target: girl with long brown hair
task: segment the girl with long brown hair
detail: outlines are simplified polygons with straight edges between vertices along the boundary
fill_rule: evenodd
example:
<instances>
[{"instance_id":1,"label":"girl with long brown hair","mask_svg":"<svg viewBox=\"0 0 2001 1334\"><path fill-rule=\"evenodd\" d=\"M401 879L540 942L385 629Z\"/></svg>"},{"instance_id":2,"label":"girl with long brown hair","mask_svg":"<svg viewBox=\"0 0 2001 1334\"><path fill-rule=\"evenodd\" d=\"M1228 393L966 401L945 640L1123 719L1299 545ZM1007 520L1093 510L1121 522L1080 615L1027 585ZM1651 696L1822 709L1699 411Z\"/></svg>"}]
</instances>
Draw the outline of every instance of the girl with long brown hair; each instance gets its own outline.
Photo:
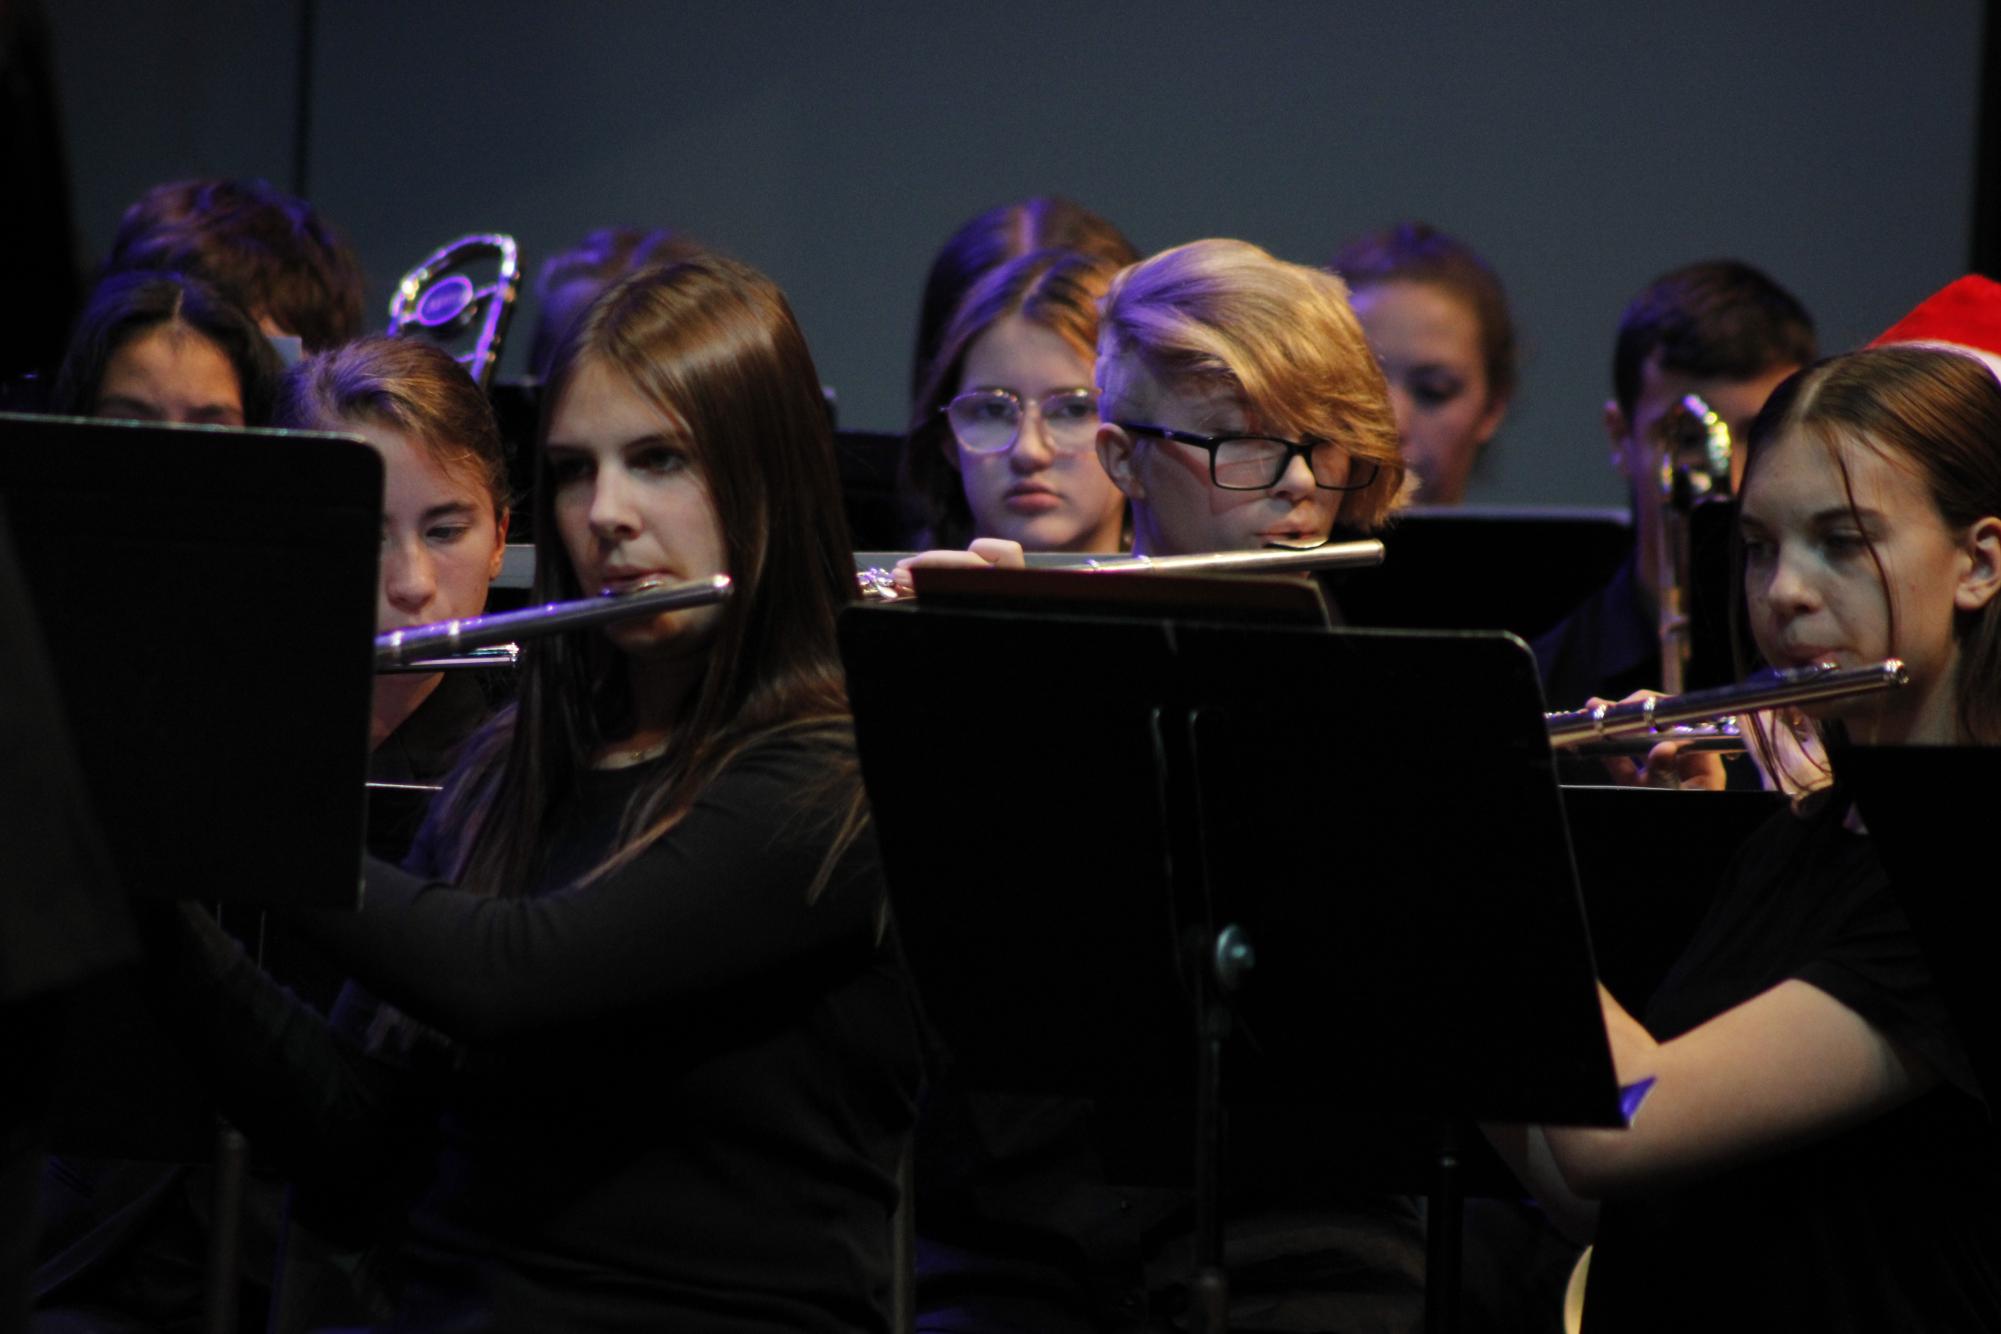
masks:
<instances>
[{"instance_id":1,"label":"girl with long brown hair","mask_svg":"<svg viewBox=\"0 0 2001 1334\"><path fill-rule=\"evenodd\" d=\"M306 925L371 993L446 1040L414 1042L400 1070L340 1046L298 1009L278 1005L243 959L205 932L209 1040L233 1043L231 1105L255 1138L268 1127L321 1186L377 1152L416 1153L426 1181L375 1286L396 1328L886 1329L890 1217L918 1076L918 1045L861 800L833 626L855 588L817 375L783 295L762 275L723 257L704 256L635 274L600 297L556 354L536 471L537 596L551 601L729 573L736 591L722 606L666 613L527 647L520 700L475 741L412 855L410 874L371 863L361 912L312 914Z\"/></svg>"},{"instance_id":2,"label":"girl with long brown hair","mask_svg":"<svg viewBox=\"0 0 2001 1334\"><path fill-rule=\"evenodd\" d=\"M1618 1078L1641 1098L1627 1130L1507 1127L1491 1132L1555 1211L1603 1206L1585 1307L1585 1329L2001 1329L2001 1220L1992 1207L2001 1161L1988 1109L1928 967L1841 781L1838 744L1833 784L1779 813L1741 849L1703 925L1639 1018L1600 988ZM1819 727L1852 744L1953 746L2001 743L2001 386L1981 362L1955 353L1896 346L1836 357L1796 374L1775 392L1755 423L1738 517L1744 566L1740 613L1765 665L1904 659L1910 684L1879 699L1808 706Z\"/></svg>"}]
</instances>

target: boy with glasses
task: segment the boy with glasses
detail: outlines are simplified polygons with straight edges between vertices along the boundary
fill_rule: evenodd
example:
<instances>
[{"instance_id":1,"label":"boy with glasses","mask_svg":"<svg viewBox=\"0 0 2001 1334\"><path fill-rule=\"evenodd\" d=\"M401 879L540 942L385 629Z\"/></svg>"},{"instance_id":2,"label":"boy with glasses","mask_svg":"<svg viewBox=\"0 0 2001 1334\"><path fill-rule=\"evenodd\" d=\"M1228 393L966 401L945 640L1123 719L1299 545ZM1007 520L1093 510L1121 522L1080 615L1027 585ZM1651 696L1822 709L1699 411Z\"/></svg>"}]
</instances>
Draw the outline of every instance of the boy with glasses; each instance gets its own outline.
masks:
<instances>
[{"instance_id":1,"label":"boy with glasses","mask_svg":"<svg viewBox=\"0 0 2001 1334\"><path fill-rule=\"evenodd\" d=\"M1386 384L1348 304L1345 284L1331 273L1281 261L1242 240L1203 240L1172 249L1124 271L1114 280L1101 317L1097 379L1100 396L1099 458L1132 506L1135 553L1154 555L1311 545L1326 541L1336 522L1358 533L1379 528L1401 493L1405 472Z\"/></svg>"}]
</instances>

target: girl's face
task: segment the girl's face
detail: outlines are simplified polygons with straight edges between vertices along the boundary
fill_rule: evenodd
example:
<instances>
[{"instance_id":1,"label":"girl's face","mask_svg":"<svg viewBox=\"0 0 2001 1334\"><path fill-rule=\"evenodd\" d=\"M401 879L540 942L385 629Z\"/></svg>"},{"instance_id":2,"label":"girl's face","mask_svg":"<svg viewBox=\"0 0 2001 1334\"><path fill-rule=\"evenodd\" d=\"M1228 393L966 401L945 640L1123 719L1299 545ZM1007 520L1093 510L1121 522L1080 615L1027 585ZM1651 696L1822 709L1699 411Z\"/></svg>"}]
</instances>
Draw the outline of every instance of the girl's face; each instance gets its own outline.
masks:
<instances>
[{"instance_id":1,"label":"girl's face","mask_svg":"<svg viewBox=\"0 0 2001 1334\"><path fill-rule=\"evenodd\" d=\"M976 536L1010 538L1029 551L1111 552L1119 550L1125 499L1100 466L1095 447L1095 412L1088 422L1052 423L1045 421L1040 404L1066 391L1092 390L1092 364L1053 331L1012 314L987 329L969 346L955 394L984 390L1007 390L1021 406L1020 430L1008 447L989 453L973 452L949 434L945 444L948 459L958 471Z\"/></svg>"},{"instance_id":2,"label":"girl's face","mask_svg":"<svg viewBox=\"0 0 2001 1334\"><path fill-rule=\"evenodd\" d=\"M241 389L235 369L219 346L184 324L168 323L153 327L121 344L107 361L92 409L93 416L155 422L240 426L245 424Z\"/></svg>"},{"instance_id":3,"label":"girl's face","mask_svg":"<svg viewBox=\"0 0 2001 1334\"><path fill-rule=\"evenodd\" d=\"M1959 740L1955 703L1960 654L1954 613L1976 610L1996 595L1996 537L1985 523L1963 533L1949 529L1915 470L1866 440L1844 440L1832 449L1795 431L1761 450L1740 501L1748 620L1761 655L1774 667L1791 668L1829 659L1847 667L1896 656L1910 668L1910 684L1900 689L1810 709L1817 716L1844 716L1858 742L1947 744Z\"/></svg>"},{"instance_id":4,"label":"girl's face","mask_svg":"<svg viewBox=\"0 0 2001 1334\"><path fill-rule=\"evenodd\" d=\"M1494 399L1488 382L1479 321L1474 309L1454 292L1433 282L1392 280L1353 291L1351 304L1386 377L1405 460L1420 480L1419 504L1460 504L1479 451L1495 433L1506 411L1506 401Z\"/></svg>"},{"instance_id":5,"label":"girl's face","mask_svg":"<svg viewBox=\"0 0 2001 1334\"><path fill-rule=\"evenodd\" d=\"M383 458L385 469L383 537L377 620L377 632L481 614L490 584L503 560L506 526L504 515L496 519L494 498L471 468L447 470L422 446L397 429L377 422L361 421L341 426L367 440Z\"/></svg>"},{"instance_id":6,"label":"girl's face","mask_svg":"<svg viewBox=\"0 0 2001 1334\"><path fill-rule=\"evenodd\" d=\"M662 411L623 374L588 361L576 366L551 415L546 451L557 529L584 595L627 592L648 584L692 581L727 571L722 526L682 424ZM721 611L714 605L611 624L605 634L623 651L636 657L677 658L704 651Z\"/></svg>"}]
</instances>

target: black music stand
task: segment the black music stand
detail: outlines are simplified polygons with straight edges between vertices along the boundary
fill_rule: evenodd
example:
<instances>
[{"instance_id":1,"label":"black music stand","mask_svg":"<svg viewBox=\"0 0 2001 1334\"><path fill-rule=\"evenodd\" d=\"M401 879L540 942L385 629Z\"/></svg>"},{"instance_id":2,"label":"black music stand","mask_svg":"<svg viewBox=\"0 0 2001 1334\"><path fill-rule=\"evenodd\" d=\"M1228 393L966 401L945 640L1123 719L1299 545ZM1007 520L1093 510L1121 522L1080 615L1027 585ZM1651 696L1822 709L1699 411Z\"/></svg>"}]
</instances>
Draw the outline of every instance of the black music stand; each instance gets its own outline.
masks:
<instances>
[{"instance_id":1,"label":"black music stand","mask_svg":"<svg viewBox=\"0 0 2001 1334\"><path fill-rule=\"evenodd\" d=\"M1924 953L1990 1108L2001 1096L2001 987L1997 987L1991 947L2001 926L2001 910L1992 893L1991 869L1969 874L1967 866L1986 866L1973 852L1975 841L1985 836L2001 784L2001 747L1836 747L1831 757L1837 779L1851 792L1910 925Z\"/></svg>"},{"instance_id":2,"label":"black music stand","mask_svg":"<svg viewBox=\"0 0 2001 1334\"><path fill-rule=\"evenodd\" d=\"M1221 1328L1220 1118L1310 1107L1321 1126L1411 1127L1397 1154L1434 1189L1427 1320L1445 1329L1456 1321L1460 1130L1475 1119L1618 1125L1617 1098L1532 665L1520 642L1500 635L1404 634L1202 625L1203 607L1112 616L1043 616L927 606L922 581L918 609L854 609L841 624L862 760L899 922L929 1012L968 1088L1027 1094L1160 1099L1197 1107L1197 1327ZM1480 681L1480 709L1436 707ZM1451 755L1410 782L1411 757ZM1128 579L1044 574L1114 588Z\"/></svg>"},{"instance_id":3,"label":"black music stand","mask_svg":"<svg viewBox=\"0 0 2001 1334\"><path fill-rule=\"evenodd\" d=\"M1401 513L1382 536L1388 555L1381 567L1321 576L1334 589L1348 625L1400 629L1504 629L1530 640L1548 630L1611 578L1632 549L1633 537L1628 516L1620 510L1539 509L1417 506Z\"/></svg>"},{"instance_id":4,"label":"black music stand","mask_svg":"<svg viewBox=\"0 0 2001 1334\"><path fill-rule=\"evenodd\" d=\"M9 1092L0 1101L0 1330L25 1329L51 1077L60 1051L62 995L80 982L128 960L135 948L129 922L87 801L36 620L17 572L6 516L0 512L0 1051L6 1051Z\"/></svg>"},{"instance_id":5,"label":"black music stand","mask_svg":"<svg viewBox=\"0 0 2001 1334\"><path fill-rule=\"evenodd\" d=\"M362 441L339 436L0 415L0 514L12 522L21 568L73 730L85 786L104 820L107 857L130 894L260 905L355 906L359 896L382 486L380 457ZM175 1161L198 1159L217 1118L128 978L110 976L77 997L65 1063L57 1079L59 1148L104 1156ZM211 1239L209 1325L233 1326L235 1226L248 1154L241 1136L225 1125L215 1139L217 1212Z\"/></svg>"},{"instance_id":6,"label":"black music stand","mask_svg":"<svg viewBox=\"0 0 2001 1334\"><path fill-rule=\"evenodd\" d=\"M0 415L0 508L12 522L21 571L38 614L89 791L102 812L112 863L133 895L301 906L352 906L358 899L382 486L380 457L358 440L315 433L250 431Z\"/></svg>"}]
</instances>

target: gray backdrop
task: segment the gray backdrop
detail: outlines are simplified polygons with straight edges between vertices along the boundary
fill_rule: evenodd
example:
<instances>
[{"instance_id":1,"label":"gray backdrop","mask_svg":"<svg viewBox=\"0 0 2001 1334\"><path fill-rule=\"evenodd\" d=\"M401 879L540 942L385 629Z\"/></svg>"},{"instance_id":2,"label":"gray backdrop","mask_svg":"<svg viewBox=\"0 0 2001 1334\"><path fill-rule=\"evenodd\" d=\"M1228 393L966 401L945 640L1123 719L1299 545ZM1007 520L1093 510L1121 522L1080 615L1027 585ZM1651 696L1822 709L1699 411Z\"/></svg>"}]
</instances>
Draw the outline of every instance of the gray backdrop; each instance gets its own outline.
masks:
<instances>
[{"instance_id":1,"label":"gray backdrop","mask_svg":"<svg viewBox=\"0 0 2001 1334\"><path fill-rule=\"evenodd\" d=\"M358 244L381 312L395 277L443 240L475 229L512 231L530 267L597 224L675 225L765 268L788 290L848 426L900 429L916 300L933 250L961 219L992 204L1034 192L1066 193L1111 216L1146 250L1205 235L1241 235L1292 259L1320 263L1350 234L1400 218L1426 218L1487 254L1510 288L1526 353L1519 401L1471 498L1491 502L1620 503L1597 425L1613 331L1627 296L1666 267L1727 252L1764 266L1808 303L1831 350L1865 339L1965 267L1983 18L1978 0L1810 0L1458 6L1310 3L946 6L879 4L320 0L314 21L309 194ZM192 174L261 175L290 186L300 9L274 0L58 0L51 6L82 243L100 254L123 206L150 182ZM506 369L519 367L535 308L526 301Z\"/></svg>"}]
</instances>

